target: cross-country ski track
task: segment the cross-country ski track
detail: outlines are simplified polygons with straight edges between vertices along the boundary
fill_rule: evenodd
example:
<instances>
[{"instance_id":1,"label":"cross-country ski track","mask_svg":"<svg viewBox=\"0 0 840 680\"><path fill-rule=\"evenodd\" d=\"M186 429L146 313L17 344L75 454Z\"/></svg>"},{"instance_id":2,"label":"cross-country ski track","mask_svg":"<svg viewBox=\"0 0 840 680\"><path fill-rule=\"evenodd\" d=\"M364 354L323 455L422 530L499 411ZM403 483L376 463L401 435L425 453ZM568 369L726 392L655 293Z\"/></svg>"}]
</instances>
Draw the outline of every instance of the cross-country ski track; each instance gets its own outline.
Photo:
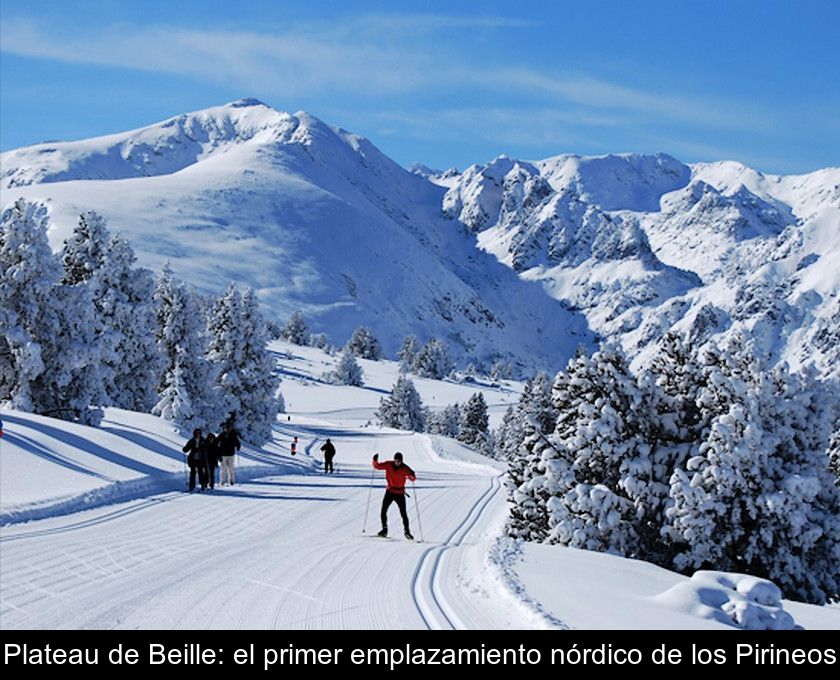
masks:
<instances>
[{"instance_id":1,"label":"cross-country ski track","mask_svg":"<svg viewBox=\"0 0 840 680\"><path fill-rule=\"evenodd\" d=\"M498 468L457 460L457 451L441 459L426 436L357 428L335 429L312 420L308 426L296 425L302 444L297 466L278 467L238 485L203 494L169 491L1 528L2 628L266 628L399 629L532 628L541 622L507 590L486 555L500 529L506 502ZM396 505L389 510L389 540L378 539L380 505L384 486L383 472L376 472L366 528L363 524L371 477L370 458L375 451L386 459L399 449L418 474L416 493L409 489L408 509L416 542L405 541ZM328 430L337 448L338 474L328 476L307 465L322 443ZM277 455L277 462L289 463L289 457Z\"/></svg>"}]
</instances>

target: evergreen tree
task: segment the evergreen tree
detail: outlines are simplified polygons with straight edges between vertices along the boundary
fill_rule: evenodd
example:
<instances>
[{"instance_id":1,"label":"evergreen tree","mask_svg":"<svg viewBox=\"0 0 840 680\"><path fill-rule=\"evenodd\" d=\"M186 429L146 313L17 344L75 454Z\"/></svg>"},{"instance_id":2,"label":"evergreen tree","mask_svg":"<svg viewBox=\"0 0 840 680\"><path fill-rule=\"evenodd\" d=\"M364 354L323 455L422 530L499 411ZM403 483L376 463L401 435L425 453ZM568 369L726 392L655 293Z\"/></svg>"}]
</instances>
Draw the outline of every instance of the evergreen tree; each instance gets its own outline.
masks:
<instances>
[{"instance_id":1,"label":"evergreen tree","mask_svg":"<svg viewBox=\"0 0 840 680\"><path fill-rule=\"evenodd\" d=\"M243 294L241 300L241 322L243 343L241 349L242 364L239 369L241 393L237 395L239 402L235 415L235 422L244 439L258 446L271 439L272 425L276 422L277 413L285 409L278 391L280 379L275 370L276 363L273 355L267 346L269 340L267 324L259 309L259 305L254 289L249 287Z\"/></svg>"},{"instance_id":2,"label":"evergreen tree","mask_svg":"<svg viewBox=\"0 0 840 680\"><path fill-rule=\"evenodd\" d=\"M412 381L404 376L399 376L389 396L382 399L377 415L379 420L382 425L399 429L422 432L425 428L422 402L416 390Z\"/></svg>"},{"instance_id":3,"label":"evergreen tree","mask_svg":"<svg viewBox=\"0 0 840 680\"><path fill-rule=\"evenodd\" d=\"M404 338L401 348L396 356L400 362L400 372L407 372L412 369L417 354L420 348L417 338L413 335L409 335Z\"/></svg>"},{"instance_id":4,"label":"evergreen tree","mask_svg":"<svg viewBox=\"0 0 840 680\"><path fill-rule=\"evenodd\" d=\"M831 431L830 398L812 373L790 374L785 365L769 370L745 370L744 366L758 367L762 363L738 339L730 352L713 354L700 402L724 411L715 418L697 454L671 476L671 495L674 505L668 512L670 522L666 532L684 547L674 561L679 570L705 567L753 574L774 580L788 596L820 604L840 598L840 494L827 467L825 451Z\"/></svg>"},{"instance_id":5,"label":"evergreen tree","mask_svg":"<svg viewBox=\"0 0 840 680\"><path fill-rule=\"evenodd\" d=\"M346 348L352 354L360 358L377 361L382 358L382 350L379 342L370 329L365 326L359 326L353 333L348 343Z\"/></svg>"},{"instance_id":6,"label":"evergreen tree","mask_svg":"<svg viewBox=\"0 0 840 680\"><path fill-rule=\"evenodd\" d=\"M158 309L157 341L159 350L164 358L165 366L159 386L159 400L153 409L154 413L174 422L182 432L190 432L197 427L211 432L227 415L220 405L218 392L214 387L216 370L207 358L207 341L205 335L205 325L197 297L180 281L175 278L167 263L159 276L154 296Z\"/></svg>"},{"instance_id":7,"label":"evergreen tree","mask_svg":"<svg viewBox=\"0 0 840 680\"><path fill-rule=\"evenodd\" d=\"M113 237L104 253L102 266L94 276L97 291L95 303L103 324L103 336L107 344L108 354L103 353L103 365L108 403L124 409L149 412L155 403L157 383L162 367L162 358L156 345L156 310L153 302L154 278L150 270L134 267L135 255L125 238Z\"/></svg>"},{"instance_id":8,"label":"evergreen tree","mask_svg":"<svg viewBox=\"0 0 840 680\"><path fill-rule=\"evenodd\" d=\"M436 379L443 379L449 374L452 368L452 363L445 345L438 338L431 338L416 355L413 367L415 374L421 377Z\"/></svg>"},{"instance_id":9,"label":"evergreen tree","mask_svg":"<svg viewBox=\"0 0 840 680\"><path fill-rule=\"evenodd\" d=\"M96 426L103 416L99 407L105 400L99 368L100 346L95 335L96 321L90 287L83 283L76 285L61 285L61 266L51 252L46 238L46 212L44 207L21 200L2 212L0 224L0 321L5 331L0 346L0 398L8 399L12 407Z\"/></svg>"},{"instance_id":10,"label":"evergreen tree","mask_svg":"<svg viewBox=\"0 0 840 680\"><path fill-rule=\"evenodd\" d=\"M461 412L460 405L456 404L447 405L442 411L427 418L428 428L429 432L452 438L457 438L460 431Z\"/></svg>"},{"instance_id":11,"label":"evergreen tree","mask_svg":"<svg viewBox=\"0 0 840 680\"><path fill-rule=\"evenodd\" d=\"M61 259L64 270L63 284L75 285L88 281L103 264L105 259L105 253L110 237L105 221L101 216L91 210L81 215L71 237L64 242Z\"/></svg>"},{"instance_id":12,"label":"evergreen tree","mask_svg":"<svg viewBox=\"0 0 840 680\"><path fill-rule=\"evenodd\" d=\"M334 371L328 373L325 377L328 382L340 385L363 386L363 373L354 355L349 348L345 348L337 365Z\"/></svg>"},{"instance_id":13,"label":"evergreen tree","mask_svg":"<svg viewBox=\"0 0 840 680\"><path fill-rule=\"evenodd\" d=\"M296 310L292 314L282 330L282 338L290 343L298 345L307 345L309 341L309 330L305 319L300 311Z\"/></svg>"},{"instance_id":14,"label":"evergreen tree","mask_svg":"<svg viewBox=\"0 0 840 680\"><path fill-rule=\"evenodd\" d=\"M650 446L643 439L639 413L644 401L635 379L630 372L624 355L617 348L606 346L589 357L581 355L571 361L554 399L559 414L550 447L545 448L542 463L545 473L544 488L551 498L548 502L550 540L575 547L614 552L631 556L644 555L646 518L658 510L646 505L648 487L651 482Z\"/></svg>"},{"instance_id":15,"label":"evergreen tree","mask_svg":"<svg viewBox=\"0 0 840 680\"><path fill-rule=\"evenodd\" d=\"M281 405L277 398L279 379L275 372L275 362L272 354L267 348L269 327L260 312L255 293L250 287L242 296L232 283L225 294L216 300L209 317L207 327L209 340L207 357L217 369L215 384L220 411L233 421L244 439L256 445L261 445L271 437L271 428Z\"/></svg>"},{"instance_id":16,"label":"evergreen tree","mask_svg":"<svg viewBox=\"0 0 840 680\"><path fill-rule=\"evenodd\" d=\"M458 440L470 445L475 444L481 434L487 434L488 430L488 416L487 405L482 393L476 392L470 398L461 410L461 416L460 431L458 436Z\"/></svg>"}]
</instances>

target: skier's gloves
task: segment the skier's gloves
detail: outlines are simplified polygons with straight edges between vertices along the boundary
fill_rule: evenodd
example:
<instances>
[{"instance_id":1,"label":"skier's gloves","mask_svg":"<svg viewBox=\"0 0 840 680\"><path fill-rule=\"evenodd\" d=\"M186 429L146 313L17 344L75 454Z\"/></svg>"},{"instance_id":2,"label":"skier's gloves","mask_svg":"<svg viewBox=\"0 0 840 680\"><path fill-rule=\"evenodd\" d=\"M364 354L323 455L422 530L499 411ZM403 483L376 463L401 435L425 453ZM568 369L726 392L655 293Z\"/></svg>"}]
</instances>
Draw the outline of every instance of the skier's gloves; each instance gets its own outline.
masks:
<instances>
[{"instance_id":1,"label":"skier's gloves","mask_svg":"<svg viewBox=\"0 0 840 680\"><path fill-rule=\"evenodd\" d=\"M373 455L373 460L378 462L378 453Z\"/></svg>"}]
</instances>

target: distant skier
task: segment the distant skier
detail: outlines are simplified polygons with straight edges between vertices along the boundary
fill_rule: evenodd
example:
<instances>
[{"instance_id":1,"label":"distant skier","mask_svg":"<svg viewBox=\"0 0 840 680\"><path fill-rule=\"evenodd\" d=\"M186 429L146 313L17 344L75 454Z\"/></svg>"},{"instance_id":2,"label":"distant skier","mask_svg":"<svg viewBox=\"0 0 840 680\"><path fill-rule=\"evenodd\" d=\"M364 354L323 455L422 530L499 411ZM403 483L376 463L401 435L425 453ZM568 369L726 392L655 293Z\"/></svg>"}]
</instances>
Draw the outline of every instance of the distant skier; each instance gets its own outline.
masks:
<instances>
[{"instance_id":1,"label":"distant skier","mask_svg":"<svg viewBox=\"0 0 840 680\"><path fill-rule=\"evenodd\" d=\"M324 473L331 473L334 471L333 466L333 459L336 453L336 450L329 437L326 442L320 449L324 454Z\"/></svg>"},{"instance_id":2,"label":"distant skier","mask_svg":"<svg viewBox=\"0 0 840 680\"><path fill-rule=\"evenodd\" d=\"M372 465L376 469L386 471L387 488L382 502L381 515L382 530L377 535L381 537L387 537L387 511L392 502L396 502L400 512L404 527L405 536L408 540L413 540L409 525L409 520L406 509L406 502L405 483L407 479L415 482L416 476L413 470L403 462L403 456L401 452L395 452L393 461L379 462L377 453L373 457Z\"/></svg>"},{"instance_id":3,"label":"distant skier","mask_svg":"<svg viewBox=\"0 0 840 680\"><path fill-rule=\"evenodd\" d=\"M241 444L238 433L229 421L223 425L223 430L218 439L218 447L221 458L221 463L220 484L224 485L226 481L230 486L234 486L234 457L236 452L241 449Z\"/></svg>"},{"instance_id":4,"label":"distant skier","mask_svg":"<svg viewBox=\"0 0 840 680\"><path fill-rule=\"evenodd\" d=\"M188 454L187 461L190 469L189 482L189 492L194 491L196 482L196 474L197 474L202 491L206 489L207 480L206 460L206 441L202 436L202 429L196 428L191 439L187 442L183 448L183 452Z\"/></svg>"},{"instance_id":5,"label":"distant skier","mask_svg":"<svg viewBox=\"0 0 840 680\"><path fill-rule=\"evenodd\" d=\"M294 456L296 455L297 451L298 438L299 437L295 436L291 444L291 455Z\"/></svg>"}]
</instances>

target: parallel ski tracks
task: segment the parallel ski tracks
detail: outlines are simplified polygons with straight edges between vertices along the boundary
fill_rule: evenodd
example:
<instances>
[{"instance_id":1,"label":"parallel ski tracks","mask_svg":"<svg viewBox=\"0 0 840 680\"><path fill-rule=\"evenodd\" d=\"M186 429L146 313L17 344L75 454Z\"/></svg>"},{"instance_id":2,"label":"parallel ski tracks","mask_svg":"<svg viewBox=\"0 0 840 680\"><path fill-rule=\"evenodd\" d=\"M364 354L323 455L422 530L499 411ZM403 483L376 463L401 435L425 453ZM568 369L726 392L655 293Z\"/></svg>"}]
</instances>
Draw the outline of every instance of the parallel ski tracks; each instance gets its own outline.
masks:
<instances>
[{"instance_id":1,"label":"parallel ski tracks","mask_svg":"<svg viewBox=\"0 0 840 680\"><path fill-rule=\"evenodd\" d=\"M421 557L412 581L412 593L415 604L426 627L431 630L448 629L464 629L468 627L461 621L451 605L443 595L439 578L441 562L446 552L461 545L480 519L485 509L501 488L500 474L490 478L488 487L472 506L464 519L451 533L443 544L428 548Z\"/></svg>"}]
</instances>

